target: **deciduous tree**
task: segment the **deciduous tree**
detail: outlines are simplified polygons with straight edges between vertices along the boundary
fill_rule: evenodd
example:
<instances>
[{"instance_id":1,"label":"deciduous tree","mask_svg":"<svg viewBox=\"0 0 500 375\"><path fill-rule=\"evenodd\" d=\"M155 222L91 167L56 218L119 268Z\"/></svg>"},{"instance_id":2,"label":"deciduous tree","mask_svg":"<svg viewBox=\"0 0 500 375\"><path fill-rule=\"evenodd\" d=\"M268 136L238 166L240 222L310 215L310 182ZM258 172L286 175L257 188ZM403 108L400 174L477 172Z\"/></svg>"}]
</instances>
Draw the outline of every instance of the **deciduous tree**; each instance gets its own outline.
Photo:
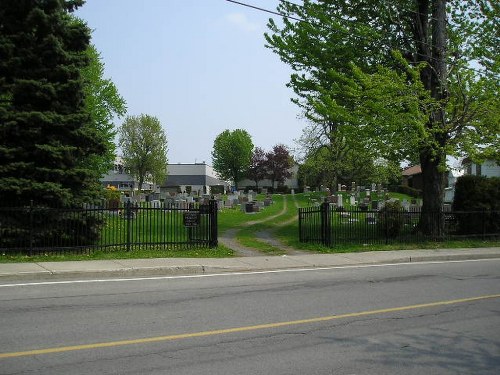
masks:
<instances>
[{"instance_id":1,"label":"deciduous tree","mask_svg":"<svg viewBox=\"0 0 500 375\"><path fill-rule=\"evenodd\" d=\"M166 179L168 162L167 155L167 138L159 120L153 116L142 114L139 116L127 116L119 131L119 145L122 151L124 166L139 181L139 190L147 179L151 179L155 183L162 183Z\"/></svg>"},{"instance_id":2,"label":"deciduous tree","mask_svg":"<svg viewBox=\"0 0 500 375\"><path fill-rule=\"evenodd\" d=\"M251 163L253 145L251 137L248 132L242 129L237 129L232 131L226 130L219 134L215 139L212 152L213 168L218 173L221 178L231 180L235 183L235 188L238 188L238 183L245 175Z\"/></svg>"},{"instance_id":3,"label":"deciduous tree","mask_svg":"<svg viewBox=\"0 0 500 375\"><path fill-rule=\"evenodd\" d=\"M258 182L266 177L266 154L264 150L260 147L256 147L252 153L251 162L247 172L247 177L255 182L256 189L258 189Z\"/></svg>"},{"instance_id":4,"label":"deciduous tree","mask_svg":"<svg viewBox=\"0 0 500 375\"><path fill-rule=\"evenodd\" d=\"M357 2L318 2L305 0L302 5L281 1L278 10L284 16L282 28L271 20L269 24L271 34L266 36L268 44L294 71L289 84L297 96L296 102L303 109L305 116L315 124L326 124L333 130L328 134L349 144L355 139L367 149L375 150L382 156L395 161L419 158L423 175L423 213L420 228L424 233L441 235L443 227L442 217L426 214L441 210L443 200L446 156L470 154L476 157L499 150L500 66L498 23L500 9L495 2L487 0L396 0L391 2L376 0ZM297 22L287 16L302 20Z\"/></svg>"},{"instance_id":5,"label":"deciduous tree","mask_svg":"<svg viewBox=\"0 0 500 375\"><path fill-rule=\"evenodd\" d=\"M265 166L266 164L267 177L271 180L271 184L274 189L276 181L280 185L282 185L286 179L290 177L292 174L289 169L293 166L293 159L290 154L287 147L281 144L277 144L279 145L275 145L271 151L266 153L266 159Z\"/></svg>"},{"instance_id":6,"label":"deciduous tree","mask_svg":"<svg viewBox=\"0 0 500 375\"><path fill-rule=\"evenodd\" d=\"M119 118L125 115L126 111L126 104L124 99L119 93L117 88L110 78L104 78L104 64L100 55L95 46L90 45L85 52L89 62L88 65L82 68L81 72L84 82L85 106L90 116L93 128L95 128L96 134L106 146L106 151L104 155L95 156L88 162L93 165L93 169L98 171L103 176L112 166L116 156L116 152L115 137L117 133L114 123L115 116Z\"/></svg>"}]
</instances>

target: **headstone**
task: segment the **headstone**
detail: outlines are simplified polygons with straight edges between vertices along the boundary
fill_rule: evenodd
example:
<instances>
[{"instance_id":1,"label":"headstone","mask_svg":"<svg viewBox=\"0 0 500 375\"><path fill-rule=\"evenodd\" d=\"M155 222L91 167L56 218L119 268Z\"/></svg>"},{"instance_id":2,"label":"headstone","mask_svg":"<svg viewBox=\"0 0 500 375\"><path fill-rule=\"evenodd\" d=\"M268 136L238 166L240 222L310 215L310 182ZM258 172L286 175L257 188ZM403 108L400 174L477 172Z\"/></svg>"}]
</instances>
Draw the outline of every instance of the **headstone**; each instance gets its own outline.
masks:
<instances>
[{"instance_id":1,"label":"headstone","mask_svg":"<svg viewBox=\"0 0 500 375\"><path fill-rule=\"evenodd\" d=\"M374 192L377 190L377 185L374 183L372 183L371 186L371 191Z\"/></svg>"},{"instance_id":2,"label":"headstone","mask_svg":"<svg viewBox=\"0 0 500 375\"><path fill-rule=\"evenodd\" d=\"M343 207L343 197L340 193L338 196L337 194L337 206L339 207Z\"/></svg>"},{"instance_id":3,"label":"headstone","mask_svg":"<svg viewBox=\"0 0 500 375\"><path fill-rule=\"evenodd\" d=\"M405 198L402 202L402 205L405 211L409 211L410 204Z\"/></svg>"},{"instance_id":4,"label":"headstone","mask_svg":"<svg viewBox=\"0 0 500 375\"><path fill-rule=\"evenodd\" d=\"M342 186L343 185L339 184L338 185L337 191L341 191L342 190Z\"/></svg>"},{"instance_id":5,"label":"headstone","mask_svg":"<svg viewBox=\"0 0 500 375\"><path fill-rule=\"evenodd\" d=\"M369 197L370 197L371 191L368 189L366 189L365 192L366 192L366 196Z\"/></svg>"},{"instance_id":6,"label":"headstone","mask_svg":"<svg viewBox=\"0 0 500 375\"><path fill-rule=\"evenodd\" d=\"M159 208L161 207L161 203L160 200L152 200L151 203L151 208Z\"/></svg>"},{"instance_id":7,"label":"headstone","mask_svg":"<svg viewBox=\"0 0 500 375\"><path fill-rule=\"evenodd\" d=\"M350 198L350 205L352 206L356 205L355 197L351 195Z\"/></svg>"},{"instance_id":8,"label":"headstone","mask_svg":"<svg viewBox=\"0 0 500 375\"><path fill-rule=\"evenodd\" d=\"M376 224L376 215L373 213L367 213L366 216L366 222L371 225Z\"/></svg>"},{"instance_id":9,"label":"headstone","mask_svg":"<svg viewBox=\"0 0 500 375\"><path fill-rule=\"evenodd\" d=\"M295 194L295 190L293 189L291 189L291 194L294 195Z\"/></svg>"},{"instance_id":10,"label":"headstone","mask_svg":"<svg viewBox=\"0 0 500 375\"><path fill-rule=\"evenodd\" d=\"M357 183L353 182L351 184L351 191L354 191L352 192L356 191L356 184Z\"/></svg>"}]
</instances>

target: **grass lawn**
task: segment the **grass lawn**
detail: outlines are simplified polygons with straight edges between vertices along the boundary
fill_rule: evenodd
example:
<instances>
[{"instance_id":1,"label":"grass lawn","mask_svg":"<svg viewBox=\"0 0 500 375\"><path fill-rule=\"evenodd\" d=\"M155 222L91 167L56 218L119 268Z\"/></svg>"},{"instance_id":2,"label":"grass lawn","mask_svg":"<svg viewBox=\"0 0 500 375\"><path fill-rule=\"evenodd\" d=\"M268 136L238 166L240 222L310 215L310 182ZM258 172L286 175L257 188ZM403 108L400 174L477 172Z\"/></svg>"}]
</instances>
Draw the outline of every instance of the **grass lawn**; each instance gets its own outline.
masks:
<instances>
[{"instance_id":1,"label":"grass lawn","mask_svg":"<svg viewBox=\"0 0 500 375\"><path fill-rule=\"evenodd\" d=\"M317 206L323 201L324 193L305 193L292 195L273 195L273 204L257 213L248 214L237 208L229 209L225 208L218 212L218 228L219 234L229 230L236 230L236 239L243 245L270 255L280 255L285 253L284 249L272 245L259 238L259 232L265 232L280 239L284 244L297 249L314 253L330 253L405 249L442 248L491 247L500 246L499 241L468 240L435 242L381 244L367 245L362 243L354 244L338 244L331 247L299 242L298 236L297 207ZM169 245L167 249L157 246L136 246L127 252L124 246L116 246L94 251L90 254L74 255L46 255L34 256L0 255L0 262L26 262L109 259L177 257L191 257L210 258L235 256L233 251L220 244L216 249L202 248L182 248ZM136 241L145 243L159 240L169 230L179 243L189 237L189 229L184 227L181 215L166 211L160 212L153 211L148 214L140 213L131 221L131 234ZM127 221L115 215L115 217L108 217L101 233L102 244L124 243ZM361 230L366 227L354 222L346 233L351 240L358 238ZM345 225L345 219L336 212L332 220L332 225ZM411 197L392 192L390 196L411 201ZM360 224L365 219L366 213L361 213L357 219ZM263 200L266 196L258 195L256 200ZM348 202L348 194L345 194L344 202Z\"/></svg>"}]
</instances>

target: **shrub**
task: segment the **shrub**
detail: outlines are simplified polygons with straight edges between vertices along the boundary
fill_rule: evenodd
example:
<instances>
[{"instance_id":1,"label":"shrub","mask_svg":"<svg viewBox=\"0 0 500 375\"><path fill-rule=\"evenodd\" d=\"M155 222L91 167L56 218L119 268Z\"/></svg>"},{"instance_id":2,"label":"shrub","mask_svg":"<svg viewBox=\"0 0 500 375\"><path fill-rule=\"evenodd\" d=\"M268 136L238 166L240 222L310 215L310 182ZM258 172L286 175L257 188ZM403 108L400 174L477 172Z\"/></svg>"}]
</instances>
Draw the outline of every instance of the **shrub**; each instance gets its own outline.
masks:
<instances>
[{"instance_id":1,"label":"shrub","mask_svg":"<svg viewBox=\"0 0 500 375\"><path fill-rule=\"evenodd\" d=\"M492 178L487 178L483 176L476 176L468 175L458 178L455 187L455 193L452 207L454 211L459 211L464 212L457 215L458 223L458 233L463 234L499 233L500 229L500 178L496 177Z\"/></svg>"},{"instance_id":2,"label":"shrub","mask_svg":"<svg viewBox=\"0 0 500 375\"><path fill-rule=\"evenodd\" d=\"M389 186L389 190L393 192L395 192L408 195L414 198L420 198L422 195L422 191L418 189L412 188L408 186L402 185L399 185L395 186Z\"/></svg>"},{"instance_id":3,"label":"shrub","mask_svg":"<svg viewBox=\"0 0 500 375\"><path fill-rule=\"evenodd\" d=\"M224 186L222 185L214 185L213 187L212 185L210 189L211 193L212 194L223 194L224 192Z\"/></svg>"},{"instance_id":4,"label":"shrub","mask_svg":"<svg viewBox=\"0 0 500 375\"><path fill-rule=\"evenodd\" d=\"M285 185L281 185L275 188L275 192L279 193L288 194L290 193L290 188L287 186Z\"/></svg>"},{"instance_id":5,"label":"shrub","mask_svg":"<svg viewBox=\"0 0 500 375\"><path fill-rule=\"evenodd\" d=\"M386 201L382 209L378 213L378 225L380 229L384 233L386 237L391 238L397 237L400 233L404 223L403 217L402 212L403 214L404 209L400 201L396 200L397 201Z\"/></svg>"}]
</instances>

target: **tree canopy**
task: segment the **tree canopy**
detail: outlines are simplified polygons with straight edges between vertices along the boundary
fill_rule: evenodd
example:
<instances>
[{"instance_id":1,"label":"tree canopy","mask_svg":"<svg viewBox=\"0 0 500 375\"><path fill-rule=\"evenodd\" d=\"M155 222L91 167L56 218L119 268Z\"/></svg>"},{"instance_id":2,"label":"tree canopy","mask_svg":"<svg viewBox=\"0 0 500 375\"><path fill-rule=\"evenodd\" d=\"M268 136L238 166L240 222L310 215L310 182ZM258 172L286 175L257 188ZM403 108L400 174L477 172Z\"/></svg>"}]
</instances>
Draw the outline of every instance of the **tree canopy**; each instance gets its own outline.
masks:
<instances>
[{"instance_id":1,"label":"tree canopy","mask_svg":"<svg viewBox=\"0 0 500 375\"><path fill-rule=\"evenodd\" d=\"M89 62L90 63L81 70L84 82L85 106L90 116L92 124L96 131L97 136L101 138L101 142L106 143L106 152L103 156L96 157L91 161L95 168L102 176L111 168L116 156L116 152L115 137L117 133L114 124L114 118L124 116L126 112L126 104L124 99L119 93L114 83L108 78L104 78L104 64L100 55L95 46L90 45L85 52Z\"/></svg>"},{"instance_id":2,"label":"tree canopy","mask_svg":"<svg viewBox=\"0 0 500 375\"><path fill-rule=\"evenodd\" d=\"M31 200L36 204L64 206L77 205L97 197L101 190L99 180L100 175L89 161L104 156L107 151L107 145L94 126L85 105L84 81L81 72L90 64L85 52L89 47L90 31L84 24L77 22L69 14L84 2L76 0L68 1L1 1L0 6L0 187L0 202L16 200L25 204Z\"/></svg>"},{"instance_id":3,"label":"tree canopy","mask_svg":"<svg viewBox=\"0 0 500 375\"><path fill-rule=\"evenodd\" d=\"M148 179L157 184L163 183L167 175L167 169L168 165L167 152L168 148L166 135L159 120L153 116L142 114L139 116L127 116L124 122L119 129L119 146L121 147L124 166L132 175L138 179L139 185L140 190L144 182Z\"/></svg>"},{"instance_id":4,"label":"tree canopy","mask_svg":"<svg viewBox=\"0 0 500 375\"><path fill-rule=\"evenodd\" d=\"M290 154L288 148L282 144L278 144L273 146L272 150L266 153L266 159L265 163L266 171L266 175L271 181L271 185L274 189L276 182L278 185L282 185L286 179L292 175L290 169L293 165L293 159Z\"/></svg>"},{"instance_id":5,"label":"tree canopy","mask_svg":"<svg viewBox=\"0 0 500 375\"><path fill-rule=\"evenodd\" d=\"M213 168L218 173L221 178L232 180L237 188L238 182L245 176L247 171L251 164L252 153L254 146L251 137L247 131L242 129L238 129L231 131L226 129L215 138L212 153Z\"/></svg>"},{"instance_id":6,"label":"tree canopy","mask_svg":"<svg viewBox=\"0 0 500 375\"><path fill-rule=\"evenodd\" d=\"M354 150L366 149L393 161L419 159L422 169L424 184L423 188L424 212L441 210L443 198L446 155L460 156L465 155L476 157L498 153L500 124L499 119L500 98L499 9L494 2L486 0L397 0L390 2L375 0L360 2L320 2L305 0L302 5L281 1L278 10L283 16L283 26L279 26L271 19L269 23L270 34L266 35L267 45L294 69L289 85L297 95L295 101L313 124L323 129L327 142ZM421 221L421 229L427 233L441 233L442 221Z\"/></svg>"},{"instance_id":7,"label":"tree canopy","mask_svg":"<svg viewBox=\"0 0 500 375\"><path fill-rule=\"evenodd\" d=\"M252 153L251 162L249 167L247 171L247 177L255 182L256 189L258 187L258 182L266 177L266 154L264 150L259 147L255 147Z\"/></svg>"}]
</instances>

